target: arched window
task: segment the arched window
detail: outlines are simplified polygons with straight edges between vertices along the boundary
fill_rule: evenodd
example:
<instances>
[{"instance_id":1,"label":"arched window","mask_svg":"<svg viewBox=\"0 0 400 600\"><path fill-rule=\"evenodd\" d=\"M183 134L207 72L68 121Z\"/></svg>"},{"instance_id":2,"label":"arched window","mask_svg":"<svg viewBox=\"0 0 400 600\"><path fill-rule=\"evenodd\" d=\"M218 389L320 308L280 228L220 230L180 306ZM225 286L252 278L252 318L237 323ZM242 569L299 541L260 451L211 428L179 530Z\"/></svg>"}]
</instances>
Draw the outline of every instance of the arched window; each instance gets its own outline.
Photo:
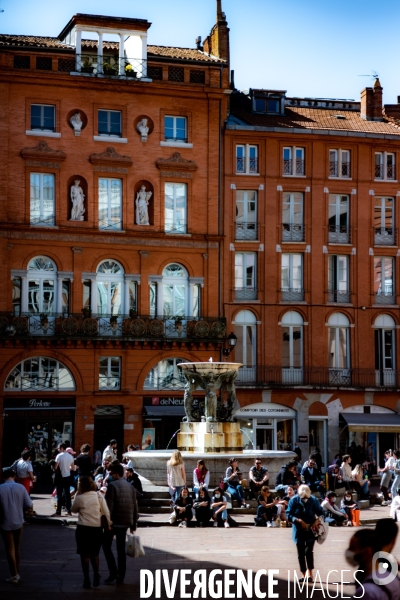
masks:
<instances>
[{"instance_id":1,"label":"arched window","mask_svg":"<svg viewBox=\"0 0 400 600\"><path fill-rule=\"evenodd\" d=\"M32 259L29 264L27 272L28 294L28 313L42 313L50 314L56 311L57 269L55 264L48 257L40 256Z\"/></svg>"},{"instance_id":2,"label":"arched window","mask_svg":"<svg viewBox=\"0 0 400 600\"><path fill-rule=\"evenodd\" d=\"M144 389L168 390L183 389L185 385L186 381L182 373L182 369L178 368L178 364L184 362L188 362L184 359L180 358L168 358L161 361L154 367L150 370L146 377L144 384Z\"/></svg>"},{"instance_id":3,"label":"arched window","mask_svg":"<svg viewBox=\"0 0 400 600\"><path fill-rule=\"evenodd\" d=\"M150 285L150 312L151 316L157 316L166 318L181 317L200 317L200 288L203 283L203 278L189 278L187 270L182 265L175 263L171 263L164 268L162 275L161 282L159 276L149 277Z\"/></svg>"},{"instance_id":4,"label":"arched window","mask_svg":"<svg viewBox=\"0 0 400 600\"><path fill-rule=\"evenodd\" d=\"M377 317L373 326L375 330L375 359L376 379L377 385L395 385L395 321L390 315L382 314Z\"/></svg>"},{"instance_id":5,"label":"arched window","mask_svg":"<svg viewBox=\"0 0 400 600\"><path fill-rule=\"evenodd\" d=\"M64 391L76 389L74 379L68 368L62 363L52 358L39 356L24 360L15 367L9 374L5 383L5 391L28 391L32 390L41 391L50 391L52 392L57 390Z\"/></svg>"},{"instance_id":6,"label":"arched window","mask_svg":"<svg viewBox=\"0 0 400 600\"><path fill-rule=\"evenodd\" d=\"M350 366L349 331L350 323L346 315L338 312L331 315L328 321L328 342L329 346L328 357L328 364L330 369L348 369Z\"/></svg>"},{"instance_id":7,"label":"arched window","mask_svg":"<svg viewBox=\"0 0 400 600\"><path fill-rule=\"evenodd\" d=\"M300 313L293 311L288 311L283 315L281 323L282 329L282 379L284 383L301 383L303 376L303 319Z\"/></svg>"},{"instance_id":8,"label":"arched window","mask_svg":"<svg viewBox=\"0 0 400 600\"><path fill-rule=\"evenodd\" d=\"M241 362L246 367L255 367L257 363L256 358L256 318L253 312L246 310L242 310L235 316L235 323L234 332L237 338L237 342L235 348L235 362Z\"/></svg>"},{"instance_id":9,"label":"arched window","mask_svg":"<svg viewBox=\"0 0 400 600\"><path fill-rule=\"evenodd\" d=\"M105 260L98 266L96 278L97 284L97 308L96 312L101 315L119 315L124 312L123 297L124 275L124 271L121 265L115 261L111 260Z\"/></svg>"}]
</instances>

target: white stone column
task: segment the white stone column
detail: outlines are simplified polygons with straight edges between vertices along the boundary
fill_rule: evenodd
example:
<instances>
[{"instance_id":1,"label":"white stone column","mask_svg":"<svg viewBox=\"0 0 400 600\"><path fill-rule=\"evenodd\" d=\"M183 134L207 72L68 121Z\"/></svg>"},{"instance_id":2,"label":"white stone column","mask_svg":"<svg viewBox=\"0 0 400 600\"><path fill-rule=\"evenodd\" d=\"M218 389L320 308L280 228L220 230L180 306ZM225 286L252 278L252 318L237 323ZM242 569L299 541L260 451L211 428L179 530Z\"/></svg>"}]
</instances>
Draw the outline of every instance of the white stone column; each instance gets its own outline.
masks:
<instances>
[{"instance_id":1,"label":"white stone column","mask_svg":"<svg viewBox=\"0 0 400 600\"><path fill-rule=\"evenodd\" d=\"M97 69L97 73L103 73L103 32L98 32L98 44L97 63L98 61Z\"/></svg>"},{"instance_id":2,"label":"white stone column","mask_svg":"<svg viewBox=\"0 0 400 600\"><path fill-rule=\"evenodd\" d=\"M124 284L125 286L125 290L124 297L125 305L123 308L122 313L125 314L129 314L129 307L130 309L129 302L129 287L130 281L125 278Z\"/></svg>"},{"instance_id":3,"label":"white stone column","mask_svg":"<svg viewBox=\"0 0 400 600\"><path fill-rule=\"evenodd\" d=\"M26 275L25 277L21 277L21 312L23 313L27 313L28 311L28 281Z\"/></svg>"},{"instance_id":4,"label":"white stone column","mask_svg":"<svg viewBox=\"0 0 400 600\"><path fill-rule=\"evenodd\" d=\"M194 284L190 283L189 284L189 292L188 297L189 295L188 302L188 311L187 316L193 316L193 292Z\"/></svg>"},{"instance_id":5,"label":"white stone column","mask_svg":"<svg viewBox=\"0 0 400 600\"><path fill-rule=\"evenodd\" d=\"M163 287L162 285L160 282L156 283L157 289L157 316L162 316L163 314Z\"/></svg>"},{"instance_id":6,"label":"white stone column","mask_svg":"<svg viewBox=\"0 0 400 600\"><path fill-rule=\"evenodd\" d=\"M63 278L61 277L57 278L57 287L56 308L56 312L60 314L62 313L62 292Z\"/></svg>"},{"instance_id":7,"label":"white stone column","mask_svg":"<svg viewBox=\"0 0 400 600\"><path fill-rule=\"evenodd\" d=\"M81 71L82 62L81 55L81 43L82 31L80 30L76 30L76 37L75 41L76 53L76 71L79 72Z\"/></svg>"},{"instance_id":8,"label":"white stone column","mask_svg":"<svg viewBox=\"0 0 400 600\"><path fill-rule=\"evenodd\" d=\"M95 278L91 280L91 308L92 314L96 314L97 312L97 283Z\"/></svg>"},{"instance_id":9,"label":"white stone column","mask_svg":"<svg viewBox=\"0 0 400 600\"><path fill-rule=\"evenodd\" d=\"M140 36L141 42L141 55L139 58L141 59L141 63L138 69L138 73L140 77L147 78L147 33L144 34Z\"/></svg>"},{"instance_id":10,"label":"white stone column","mask_svg":"<svg viewBox=\"0 0 400 600\"><path fill-rule=\"evenodd\" d=\"M124 34L119 34L120 41L119 44L119 75L124 75L125 73L125 63L124 42Z\"/></svg>"}]
</instances>

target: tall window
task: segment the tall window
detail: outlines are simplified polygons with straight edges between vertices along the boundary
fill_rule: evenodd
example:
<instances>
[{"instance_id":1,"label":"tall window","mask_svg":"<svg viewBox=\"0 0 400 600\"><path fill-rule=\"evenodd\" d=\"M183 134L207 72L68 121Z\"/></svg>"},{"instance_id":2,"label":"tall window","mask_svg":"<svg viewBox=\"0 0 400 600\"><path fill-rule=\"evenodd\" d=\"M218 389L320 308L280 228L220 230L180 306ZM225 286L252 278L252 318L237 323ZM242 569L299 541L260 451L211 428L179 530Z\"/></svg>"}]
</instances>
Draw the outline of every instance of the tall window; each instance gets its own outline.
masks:
<instances>
[{"instance_id":1,"label":"tall window","mask_svg":"<svg viewBox=\"0 0 400 600\"><path fill-rule=\"evenodd\" d=\"M98 134L102 136L111 136L122 137L122 116L120 111L106 110L98 110Z\"/></svg>"},{"instance_id":2,"label":"tall window","mask_svg":"<svg viewBox=\"0 0 400 600\"><path fill-rule=\"evenodd\" d=\"M386 152L375 152L375 179L384 180L396 180L395 163L395 154Z\"/></svg>"},{"instance_id":3,"label":"tall window","mask_svg":"<svg viewBox=\"0 0 400 600\"><path fill-rule=\"evenodd\" d=\"M182 390L185 386L186 380L183 375L183 371L178 366L181 362L186 362L186 360L181 358L168 358L161 361L150 370L146 377L144 384L144 389L171 390L177 389Z\"/></svg>"},{"instance_id":4,"label":"tall window","mask_svg":"<svg viewBox=\"0 0 400 600\"><path fill-rule=\"evenodd\" d=\"M282 300L289 301L302 301L304 296L303 283L303 258L302 254L282 254L281 288L282 294Z\"/></svg>"},{"instance_id":5,"label":"tall window","mask_svg":"<svg viewBox=\"0 0 400 600\"><path fill-rule=\"evenodd\" d=\"M239 173L255 174L258 173L258 146L246 144L247 145L236 145L236 172Z\"/></svg>"},{"instance_id":6,"label":"tall window","mask_svg":"<svg viewBox=\"0 0 400 600\"><path fill-rule=\"evenodd\" d=\"M237 342L234 350L235 356L235 361L243 364L244 366L239 370L238 377L241 381L246 381L246 378L252 375L257 364L256 355L257 346L256 341L256 318L253 312L247 310L243 310L236 315L235 320L234 332L237 338Z\"/></svg>"},{"instance_id":7,"label":"tall window","mask_svg":"<svg viewBox=\"0 0 400 600\"><path fill-rule=\"evenodd\" d=\"M344 256L330 255L328 258L328 286L329 302L350 302L349 277L349 256Z\"/></svg>"},{"instance_id":8,"label":"tall window","mask_svg":"<svg viewBox=\"0 0 400 600\"><path fill-rule=\"evenodd\" d=\"M374 241L375 245L394 245L396 242L396 231L394 227L394 199L390 197L375 197L374 218Z\"/></svg>"},{"instance_id":9,"label":"tall window","mask_svg":"<svg viewBox=\"0 0 400 600\"><path fill-rule=\"evenodd\" d=\"M303 210L303 194L298 192L288 193L283 193L282 214L282 241L304 241Z\"/></svg>"},{"instance_id":10,"label":"tall window","mask_svg":"<svg viewBox=\"0 0 400 600\"><path fill-rule=\"evenodd\" d=\"M48 131L55 132L55 106L51 105L31 104L31 130L37 130Z\"/></svg>"},{"instance_id":11,"label":"tall window","mask_svg":"<svg viewBox=\"0 0 400 600\"><path fill-rule=\"evenodd\" d=\"M329 243L350 243L349 196L345 195L331 194L329 196L329 219L328 224L329 230L328 239Z\"/></svg>"},{"instance_id":12,"label":"tall window","mask_svg":"<svg viewBox=\"0 0 400 600\"><path fill-rule=\"evenodd\" d=\"M164 116L164 134L165 140L180 142L187 142L187 121L186 117L176 116Z\"/></svg>"},{"instance_id":13,"label":"tall window","mask_svg":"<svg viewBox=\"0 0 400 600\"><path fill-rule=\"evenodd\" d=\"M105 260L98 266L96 278L97 286L97 313L101 315L119 315L123 313L123 307L124 271L120 264L111 260Z\"/></svg>"},{"instance_id":14,"label":"tall window","mask_svg":"<svg viewBox=\"0 0 400 600\"><path fill-rule=\"evenodd\" d=\"M169 183L165 183L165 232L183 234L187 233L187 188L186 184L180 183Z\"/></svg>"},{"instance_id":15,"label":"tall window","mask_svg":"<svg viewBox=\"0 0 400 600\"><path fill-rule=\"evenodd\" d=\"M330 383L350 383L349 379L350 375L348 370L350 367L350 361L349 340L350 324L348 319L343 313L334 313L329 317L328 324L328 364L330 371Z\"/></svg>"},{"instance_id":16,"label":"tall window","mask_svg":"<svg viewBox=\"0 0 400 600\"><path fill-rule=\"evenodd\" d=\"M394 258L390 257L374 257L374 285L375 303L380 304L396 304L396 298L394 284Z\"/></svg>"},{"instance_id":17,"label":"tall window","mask_svg":"<svg viewBox=\"0 0 400 600\"><path fill-rule=\"evenodd\" d=\"M253 300L257 298L256 275L256 253L250 252L235 252L235 296L236 300Z\"/></svg>"},{"instance_id":18,"label":"tall window","mask_svg":"<svg viewBox=\"0 0 400 600\"><path fill-rule=\"evenodd\" d=\"M330 177L346 178L350 178L351 171L350 156L350 150L335 149L329 150L329 173Z\"/></svg>"},{"instance_id":19,"label":"tall window","mask_svg":"<svg viewBox=\"0 0 400 600\"><path fill-rule=\"evenodd\" d=\"M29 262L28 269L28 275L27 279L28 289L28 311L31 313L51 313L56 312L56 294L57 274L55 264L49 259L45 257L36 257Z\"/></svg>"},{"instance_id":20,"label":"tall window","mask_svg":"<svg viewBox=\"0 0 400 600\"><path fill-rule=\"evenodd\" d=\"M281 321L282 331L282 375L283 383L301 383L303 375L302 373L303 361L303 319L301 315L293 310L285 313Z\"/></svg>"},{"instance_id":21,"label":"tall window","mask_svg":"<svg viewBox=\"0 0 400 600\"><path fill-rule=\"evenodd\" d=\"M55 195L54 191L55 187L55 179L53 174L31 173L30 176L30 221L31 225L48 226L53 226L55 223Z\"/></svg>"},{"instance_id":22,"label":"tall window","mask_svg":"<svg viewBox=\"0 0 400 600\"><path fill-rule=\"evenodd\" d=\"M163 287L163 316L181 316L188 315L188 275L185 268L178 264L170 264L163 270L163 279L162 283Z\"/></svg>"},{"instance_id":23,"label":"tall window","mask_svg":"<svg viewBox=\"0 0 400 600\"><path fill-rule=\"evenodd\" d=\"M5 381L5 391L28 391L32 390L53 392L57 390L65 391L70 390L75 390L75 384L73 376L67 367L62 363L52 358L36 356L25 360L17 365L10 373Z\"/></svg>"},{"instance_id":24,"label":"tall window","mask_svg":"<svg viewBox=\"0 0 400 600\"><path fill-rule=\"evenodd\" d=\"M99 200L99 229L108 230L122 230L122 181L119 179L111 179L99 178L98 188Z\"/></svg>"},{"instance_id":25,"label":"tall window","mask_svg":"<svg viewBox=\"0 0 400 600\"><path fill-rule=\"evenodd\" d=\"M121 386L120 384L121 376L121 357L100 357L99 366L99 390L119 390Z\"/></svg>"},{"instance_id":26,"label":"tall window","mask_svg":"<svg viewBox=\"0 0 400 600\"><path fill-rule=\"evenodd\" d=\"M378 316L374 323L375 337L375 356L376 384L382 386L395 384L396 380L395 373L395 322L391 316L385 314Z\"/></svg>"},{"instance_id":27,"label":"tall window","mask_svg":"<svg viewBox=\"0 0 400 600\"><path fill-rule=\"evenodd\" d=\"M250 190L246 191L240 190L236 190L236 229L235 240L254 240L258 239L257 214L257 192Z\"/></svg>"},{"instance_id":28,"label":"tall window","mask_svg":"<svg viewBox=\"0 0 400 600\"><path fill-rule=\"evenodd\" d=\"M283 147L283 175L299 176L303 176L305 173L304 148L290 147Z\"/></svg>"}]
</instances>

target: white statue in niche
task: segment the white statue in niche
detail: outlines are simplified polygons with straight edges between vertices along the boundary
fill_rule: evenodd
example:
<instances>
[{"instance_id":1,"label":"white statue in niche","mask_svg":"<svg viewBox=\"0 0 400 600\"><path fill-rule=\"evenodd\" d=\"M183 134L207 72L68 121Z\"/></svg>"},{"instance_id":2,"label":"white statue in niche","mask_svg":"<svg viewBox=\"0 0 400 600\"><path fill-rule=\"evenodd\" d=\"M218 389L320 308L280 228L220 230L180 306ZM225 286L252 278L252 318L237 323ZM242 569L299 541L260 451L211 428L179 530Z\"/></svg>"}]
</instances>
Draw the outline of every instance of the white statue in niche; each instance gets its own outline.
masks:
<instances>
[{"instance_id":1,"label":"white statue in niche","mask_svg":"<svg viewBox=\"0 0 400 600\"><path fill-rule=\"evenodd\" d=\"M70 195L72 203L71 218L70 220L75 221L83 221L84 219L83 214L85 213L84 204L84 199L85 197L82 189L80 186L80 180L75 180L73 186L71 186Z\"/></svg>"},{"instance_id":2,"label":"white statue in niche","mask_svg":"<svg viewBox=\"0 0 400 600\"><path fill-rule=\"evenodd\" d=\"M81 117L80 112L76 112L70 119L70 122L74 130L76 136L80 136L81 131L83 124Z\"/></svg>"},{"instance_id":3,"label":"white statue in niche","mask_svg":"<svg viewBox=\"0 0 400 600\"><path fill-rule=\"evenodd\" d=\"M147 192L145 187L146 186L142 185L140 190L137 194L136 201L136 225L150 225L149 221L148 208L149 201L152 195L152 192Z\"/></svg>"},{"instance_id":4,"label":"white statue in niche","mask_svg":"<svg viewBox=\"0 0 400 600\"><path fill-rule=\"evenodd\" d=\"M137 127L138 130L141 136L141 141L147 141L149 129L148 124L148 120L147 118L143 118L142 120L138 122Z\"/></svg>"}]
</instances>

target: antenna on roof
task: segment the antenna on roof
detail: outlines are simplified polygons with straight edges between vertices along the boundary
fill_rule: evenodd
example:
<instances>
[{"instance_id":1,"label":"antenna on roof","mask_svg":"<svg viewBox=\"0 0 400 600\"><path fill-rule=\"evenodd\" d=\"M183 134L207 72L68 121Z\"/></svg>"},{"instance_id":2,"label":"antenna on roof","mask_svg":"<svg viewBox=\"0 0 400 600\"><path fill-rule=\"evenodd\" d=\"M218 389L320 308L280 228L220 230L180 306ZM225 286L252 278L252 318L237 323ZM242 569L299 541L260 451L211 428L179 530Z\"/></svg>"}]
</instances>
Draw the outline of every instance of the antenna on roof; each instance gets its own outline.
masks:
<instances>
[{"instance_id":1,"label":"antenna on roof","mask_svg":"<svg viewBox=\"0 0 400 600\"><path fill-rule=\"evenodd\" d=\"M379 79L379 74L375 71L374 70L370 73L372 74L365 74L359 75L357 76L364 77L368 77L376 79Z\"/></svg>"}]
</instances>

